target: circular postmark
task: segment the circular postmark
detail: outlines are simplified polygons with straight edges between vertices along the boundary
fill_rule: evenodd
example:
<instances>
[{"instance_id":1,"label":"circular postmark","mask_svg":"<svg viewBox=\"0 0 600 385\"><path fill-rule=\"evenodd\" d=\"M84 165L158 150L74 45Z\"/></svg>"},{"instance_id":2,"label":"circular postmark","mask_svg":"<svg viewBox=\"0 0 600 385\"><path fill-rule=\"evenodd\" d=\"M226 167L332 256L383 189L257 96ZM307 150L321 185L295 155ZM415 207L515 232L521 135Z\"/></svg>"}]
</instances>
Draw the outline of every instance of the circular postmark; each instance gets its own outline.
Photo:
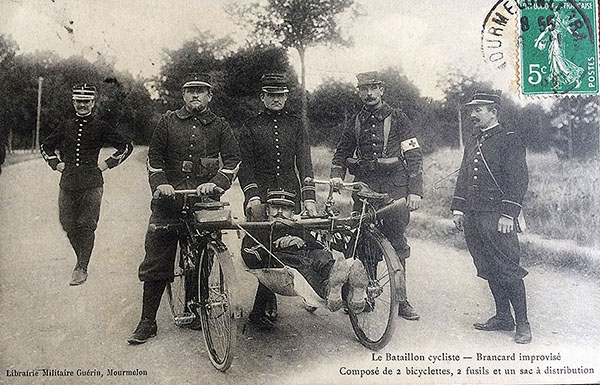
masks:
<instances>
[{"instance_id":1,"label":"circular postmark","mask_svg":"<svg viewBox=\"0 0 600 385\"><path fill-rule=\"evenodd\" d=\"M584 94L598 94L598 88L598 30L597 0L498 0L487 14L482 26L481 51L485 61L498 70L512 71L515 85L523 95Z\"/></svg>"}]
</instances>

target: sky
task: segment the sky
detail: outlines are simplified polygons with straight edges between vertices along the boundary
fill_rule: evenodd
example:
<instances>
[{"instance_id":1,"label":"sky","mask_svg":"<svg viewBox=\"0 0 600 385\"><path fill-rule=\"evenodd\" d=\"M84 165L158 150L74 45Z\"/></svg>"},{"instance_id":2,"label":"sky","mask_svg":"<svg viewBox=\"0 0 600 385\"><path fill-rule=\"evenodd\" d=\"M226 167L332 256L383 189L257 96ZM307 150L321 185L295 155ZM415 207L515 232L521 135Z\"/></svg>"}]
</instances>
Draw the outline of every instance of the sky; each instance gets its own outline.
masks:
<instances>
[{"instance_id":1,"label":"sky","mask_svg":"<svg viewBox=\"0 0 600 385\"><path fill-rule=\"evenodd\" d=\"M234 23L224 10L229 1L210 0L109 0L95 1L73 0L1 0L0 5L0 33L10 35L20 48L19 53L30 53L39 50L52 50L62 57L82 55L91 60L101 56L113 62L118 69L128 71L135 76L146 77L157 75L161 69L163 49L176 49L203 30L217 37L231 36L241 46L248 34ZM459 70L468 74L475 74L483 80L491 80L497 88L507 90L512 74L501 73L484 61L480 50L482 23L496 0L356 0L361 16L343 24L345 36L351 37L355 43L350 48L312 47L307 50L307 87L310 91L329 78L355 83L355 73L392 67L398 67L419 88L421 95L439 99L442 95L439 83L447 72ZM289 50L289 57L299 74L299 60L295 51Z\"/></svg>"}]
</instances>

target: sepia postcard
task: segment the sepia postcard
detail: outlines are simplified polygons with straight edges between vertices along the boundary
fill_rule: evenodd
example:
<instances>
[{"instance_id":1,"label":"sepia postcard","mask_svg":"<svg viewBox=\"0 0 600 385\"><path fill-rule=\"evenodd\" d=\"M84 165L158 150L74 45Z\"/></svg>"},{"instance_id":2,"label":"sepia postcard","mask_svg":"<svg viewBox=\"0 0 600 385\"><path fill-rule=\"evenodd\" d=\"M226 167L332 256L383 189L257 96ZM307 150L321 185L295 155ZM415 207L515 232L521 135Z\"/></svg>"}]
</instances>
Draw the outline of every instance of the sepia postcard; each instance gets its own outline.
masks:
<instances>
[{"instance_id":1,"label":"sepia postcard","mask_svg":"<svg viewBox=\"0 0 600 385\"><path fill-rule=\"evenodd\" d=\"M66 0L2 0L0 10L0 384L600 384L600 157L599 2L595 0L174 0L88 1ZM217 199L189 197L225 193Z\"/></svg>"}]
</instances>

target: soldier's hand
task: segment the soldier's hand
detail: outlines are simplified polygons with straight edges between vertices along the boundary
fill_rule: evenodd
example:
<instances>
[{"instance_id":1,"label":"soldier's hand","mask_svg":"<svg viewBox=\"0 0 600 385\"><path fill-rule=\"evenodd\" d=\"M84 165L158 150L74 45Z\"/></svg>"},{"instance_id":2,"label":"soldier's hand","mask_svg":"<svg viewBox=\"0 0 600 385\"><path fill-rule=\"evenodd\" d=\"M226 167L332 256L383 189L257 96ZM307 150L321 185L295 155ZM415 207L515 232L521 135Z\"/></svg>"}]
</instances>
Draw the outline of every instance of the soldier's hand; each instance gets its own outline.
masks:
<instances>
[{"instance_id":1,"label":"soldier's hand","mask_svg":"<svg viewBox=\"0 0 600 385\"><path fill-rule=\"evenodd\" d=\"M319 215L318 211L317 210L316 203L312 201L306 201L305 200L304 205L305 210L309 217L315 217Z\"/></svg>"},{"instance_id":2,"label":"soldier's hand","mask_svg":"<svg viewBox=\"0 0 600 385\"><path fill-rule=\"evenodd\" d=\"M514 220L506 217L502 215L499 219L498 224L498 231L502 233L509 233L513 231L514 229Z\"/></svg>"},{"instance_id":3,"label":"soldier's hand","mask_svg":"<svg viewBox=\"0 0 600 385\"><path fill-rule=\"evenodd\" d=\"M282 249L290 247L295 246L299 249L305 246L305 241L299 237L295 236L287 235L286 236L279 238L276 240L274 242L275 247L278 248Z\"/></svg>"},{"instance_id":4,"label":"soldier's hand","mask_svg":"<svg viewBox=\"0 0 600 385\"><path fill-rule=\"evenodd\" d=\"M197 195L205 195L212 194L214 193L217 186L216 184L211 182L207 182L202 184L197 187L196 192L197 190Z\"/></svg>"},{"instance_id":5,"label":"soldier's hand","mask_svg":"<svg viewBox=\"0 0 600 385\"><path fill-rule=\"evenodd\" d=\"M457 230L459 231L463 231L464 229L464 214L462 213L456 213L454 214L453 215L453 221Z\"/></svg>"},{"instance_id":6,"label":"soldier's hand","mask_svg":"<svg viewBox=\"0 0 600 385\"><path fill-rule=\"evenodd\" d=\"M414 194L408 194L407 202L407 206L410 211L413 211L419 209L421 200L421 196Z\"/></svg>"},{"instance_id":7,"label":"soldier's hand","mask_svg":"<svg viewBox=\"0 0 600 385\"><path fill-rule=\"evenodd\" d=\"M65 168L65 163L63 162L61 162L57 164L56 169L57 171L61 173L63 172Z\"/></svg>"},{"instance_id":8,"label":"soldier's hand","mask_svg":"<svg viewBox=\"0 0 600 385\"><path fill-rule=\"evenodd\" d=\"M343 184L343 182L342 178L336 177L330 179L330 182L334 189L334 190L339 191L341 188Z\"/></svg>"},{"instance_id":9,"label":"soldier's hand","mask_svg":"<svg viewBox=\"0 0 600 385\"><path fill-rule=\"evenodd\" d=\"M109 168L107 162L103 160L98 163L98 168L103 172Z\"/></svg>"},{"instance_id":10,"label":"soldier's hand","mask_svg":"<svg viewBox=\"0 0 600 385\"><path fill-rule=\"evenodd\" d=\"M170 197L175 195L175 190L173 186L168 184L162 184L164 185L159 185L154 192L153 197L155 198L159 198L162 196Z\"/></svg>"},{"instance_id":11,"label":"soldier's hand","mask_svg":"<svg viewBox=\"0 0 600 385\"><path fill-rule=\"evenodd\" d=\"M249 221L257 221L264 220L266 215L265 214L265 209L260 199L251 199L246 206L246 215Z\"/></svg>"}]
</instances>

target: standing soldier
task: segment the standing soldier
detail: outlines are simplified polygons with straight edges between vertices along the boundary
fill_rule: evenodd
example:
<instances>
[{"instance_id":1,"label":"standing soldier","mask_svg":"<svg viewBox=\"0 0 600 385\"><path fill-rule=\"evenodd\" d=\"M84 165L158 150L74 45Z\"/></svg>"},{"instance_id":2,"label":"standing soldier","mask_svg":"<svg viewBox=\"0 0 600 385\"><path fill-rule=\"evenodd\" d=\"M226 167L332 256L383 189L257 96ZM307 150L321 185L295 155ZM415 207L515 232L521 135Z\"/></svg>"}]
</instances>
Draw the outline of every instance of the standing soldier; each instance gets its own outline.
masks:
<instances>
[{"instance_id":1,"label":"standing soldier","mask_svg":"<svg viewBox=\"0 0 600 385\"><path fill-rule=\"evenodd\" d=\"M341 185L347 170L355 176L355 181L364 181L375 191L389 194L391 199L404 201L406 205L397 205L398 209L384 216L379 222L379 228L392 244L403 267L410 254L410 248L404 235L410 216L409 212L419 208L423 193L422 162L422 154L408 117L402 112L391 107L383 100L384 85L377 71L357 74L359 96L364 104L362 110L352 119L353 123L345 128L332 160L331 181L334 187ZM401 285L398 315L409 320L418 320L419 316L406 299L405 272L403 272L404 278ZM362 205L358 200L354 198L354 211L358 210Z\"/></svg>"},{"instance_id":2,"label":"standing soldier","mask_svg":"<svg viewBox=\"0 0 600 385\"><path fill-rule=\"evenodd\" d=\"M44 159L52 169L61 173L59 197L59 220L77 256L77 262L72 275L71 286L79 285L87 281L87 271L95 239L95 230L98 222L103 191L103 172L120 164L131 154L133 147L116 129L105 122L95 118L92 113L95 103L96 87L85 84L72 88L72 101L76 115L62 121L42 143L41 152ZM98 162L99 152L106 143L114 146L117 151L105 160ZM57 149L60 155L55 154Z\"/></svg>"},{"instance_id":3,"label":"standing soldier","mask_svg":"<svg viewBox=\"0 0 600 385\"><path fill-rule=\"evenodd\" d=\"M515 323L510 308L512 304L516 320L515 342L523 344L531 342L531 332L527 316L526 295L523 279L528 272L519 265L520 255L520 248L517 236L518 223L517 219L521 211L522 201L528 187L528 173L525 147L515 132L504 128L498 122L498 110L500 106L500 93L489 93L477 92L467 106L471 109L470 118L477 131L466 145L451 207L457 229L464 230L466 243L471 254L479 277L487 280L495 302L496 314L484 323L474 323L474 329L489 331L503 330L510 331L515 330Z\"/></svg>"},{"instance_id":4,"label":"standing soldier","mask_svg":"<svg viewBox=\"0 0 600 385\"><path fill-rule=\"evenodd\" d=\"M182 206L182 199L174 199L174 189L196 189L198 194L212 194L217 187L225 190L229 188L236 175L240 163L238 144L227 121L215 115L208 106L213 97L210 74L190 74L182 88L185 105L176 111L167 111L161 118L152 136L148 152L147 166L149 173L149 182L154 199L151 203L152 213L149 222L155 224L175 223L179 218ZM163 292L168 282L172 282L174 277L174 267L178 238L177 230L154 232L149 229L145 239L145 257L139 268L138 278L144 283L141 320L134 332L128 340L129 344L141 344L157 333L156 316Z\"/></svg>"},{"instance_id":5,"label":"standing soldier","mask_svg":"<svg viewBox=\"0 0 600 385\"><path fill-rule=\"evenodd\" d=\"M314 185L305 183L305 178L313 176L311 155L308 137L299 118L288 113L285 109L288 93L287 81L284 74L272 73L263 75L261 82L262 90L260 98L265 108L263 112L245 122L240 135L240 148L242 160L239 173L239 180L245 196L244 204L246 215L249 221L265 221L267 190L283 190L295 194L296 213L300 212L302 199L306 212L311 216L317 216ZM266 317L270 323L277 319L277 304L275 294L259 283L253 309L249 315L250 321L259 322Z\"/></svg>"}]
</instances>

